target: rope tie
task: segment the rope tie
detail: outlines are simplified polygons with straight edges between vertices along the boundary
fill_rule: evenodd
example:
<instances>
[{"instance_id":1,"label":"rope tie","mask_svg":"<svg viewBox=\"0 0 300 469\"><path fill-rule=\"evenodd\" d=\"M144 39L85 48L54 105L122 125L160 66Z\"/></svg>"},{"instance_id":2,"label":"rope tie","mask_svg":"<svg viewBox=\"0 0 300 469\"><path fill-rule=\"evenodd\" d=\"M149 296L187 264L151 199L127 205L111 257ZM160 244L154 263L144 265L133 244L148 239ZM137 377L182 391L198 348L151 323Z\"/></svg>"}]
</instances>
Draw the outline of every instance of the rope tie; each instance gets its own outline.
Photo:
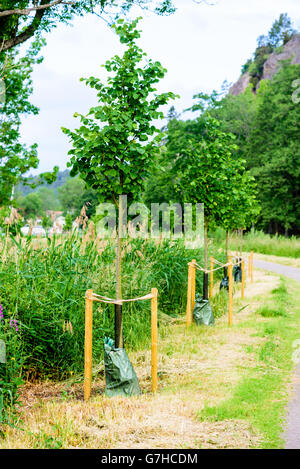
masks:
<instances>
[{"instance_id":1,"label":"rope tie","mask_svg":"<svg viewBox=\"0 0 300 469\"><path fill-rule=\"evenodd\" d=\"M86 298L91 299L94 301L99 302L104 302L102 303L121 305L124 303L139 301L142 301L151 299L155 297L153 294L148 294L144 296L131 299L114 299L93 293L92 298L88 298L86 295Z\"/></svg>"},{"instance_id":2,"label":"rope tie","mask_svg":"<svg viewBox=\"0 0 300 469\"><path fill-rule=\"evenodd\" d=\"M243 259L239 258L240 259L239 262L230 262L225 264L221 264L218 260L217 263L220 266L211 270L208 270L196 263L194 264L190 262L190 263L187 264L190 266L192 266L201 271L207 274L211 273L226 267L238 265L242 264ZM214 262L216 261L214 258ZM236 257L235 259L237 259Z\"/></svg>"}]
</instances>

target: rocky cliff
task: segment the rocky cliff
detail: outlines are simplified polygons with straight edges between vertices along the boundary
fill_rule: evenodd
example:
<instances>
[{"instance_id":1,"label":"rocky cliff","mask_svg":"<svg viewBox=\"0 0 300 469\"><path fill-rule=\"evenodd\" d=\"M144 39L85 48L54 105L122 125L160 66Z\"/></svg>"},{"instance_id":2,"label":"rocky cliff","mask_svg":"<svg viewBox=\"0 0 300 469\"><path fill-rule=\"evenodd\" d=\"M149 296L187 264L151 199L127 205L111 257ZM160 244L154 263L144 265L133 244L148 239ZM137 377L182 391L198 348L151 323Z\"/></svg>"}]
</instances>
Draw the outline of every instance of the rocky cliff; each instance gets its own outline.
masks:
<instances>
[{"instance_id":1,"label":"rocky cliff","mask_svg":"<svg viewBox=\"0 0 300 469\"><path fill-rule=\"evenodd\" d=\"M263 72L262 79L271 79L277 72L280 66L280 61L290 59L292 64L300 64L300 34L297 34L288 42L277 51L273 52L268 58L265 63ZM244 92L250 82L250 76L248 72L244 73L236 83L230 88L229 92L233 95L237 95Z\"/></svg>"}]
</instances>

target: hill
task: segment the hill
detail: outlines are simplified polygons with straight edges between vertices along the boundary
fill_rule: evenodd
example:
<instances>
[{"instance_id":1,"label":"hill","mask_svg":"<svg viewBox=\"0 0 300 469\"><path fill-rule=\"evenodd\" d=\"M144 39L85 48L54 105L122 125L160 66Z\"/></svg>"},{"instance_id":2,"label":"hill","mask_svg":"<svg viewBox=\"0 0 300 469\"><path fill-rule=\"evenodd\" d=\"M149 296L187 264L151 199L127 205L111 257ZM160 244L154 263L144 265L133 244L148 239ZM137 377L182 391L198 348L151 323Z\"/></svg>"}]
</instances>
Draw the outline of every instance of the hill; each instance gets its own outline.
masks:
<instances>
[{"instance_id":1,"label":"hill","mask_svg":"<svg viewBox=\"0 0 300 469\"><path fill-rule=\"evenodd\" d=\"M35 188L31 188L31 187L26 185L20 184L16 187L16 191L24 196L32 192L38 191L37 190L41 187L46 187L52 189L55 193L56 195L58 188L64 185L67 180L70 176L70 172L67 168L66 170L57 172L57 176L56 181L55 181L51 184L44 183L43 185L39 185L39 186ZM29 181L33 183L38 183L39 179L39 175L35 176L31 176L29 177Z\"/></svg>"},{"instance_id":2,"label":"hill","mask_svg":"<svg viewBox=\"0 0 300 469\"><path fill-rule=\"evenodd\" d=\"M281 46L269 55L263 65L262 73L257 82L255 86L253 86L255 92L259 88L261 80L270 79L274 77L281 67L282 61L289 60L295 65L300 64L300 34L295 34L285 45ZM251 82L252 80L251 72L250 67L247 71L241 75L238 81L230 88L229 92L233 95L237 95L244 92Z\"/></svg>"}]
</instances>

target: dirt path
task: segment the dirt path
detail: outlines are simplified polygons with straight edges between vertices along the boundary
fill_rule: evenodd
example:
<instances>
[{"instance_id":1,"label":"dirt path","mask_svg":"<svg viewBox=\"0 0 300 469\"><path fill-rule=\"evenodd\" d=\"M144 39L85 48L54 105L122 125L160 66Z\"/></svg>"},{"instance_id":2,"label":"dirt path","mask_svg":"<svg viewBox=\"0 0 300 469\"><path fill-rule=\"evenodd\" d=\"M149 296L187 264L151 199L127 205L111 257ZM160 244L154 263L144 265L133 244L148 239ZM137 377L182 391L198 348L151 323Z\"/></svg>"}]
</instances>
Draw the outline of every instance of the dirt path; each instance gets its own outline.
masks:
<instances>
[{"instance_id":1,"label":"dirt path","mask_svg":"<svg viewBox=\"0 0 300 469\"><path fill-rule=\"evenodd\" d=\"M293 396L288 406L287 413L287 420L283 437L286 442L285 449L300 449L300 364L298 364L296 370L293 382ZM300 269L284 265L282 265L264 261L254 260L254 266L266 270L282 275L300 282Z\"/></svg>"}]
</instances>

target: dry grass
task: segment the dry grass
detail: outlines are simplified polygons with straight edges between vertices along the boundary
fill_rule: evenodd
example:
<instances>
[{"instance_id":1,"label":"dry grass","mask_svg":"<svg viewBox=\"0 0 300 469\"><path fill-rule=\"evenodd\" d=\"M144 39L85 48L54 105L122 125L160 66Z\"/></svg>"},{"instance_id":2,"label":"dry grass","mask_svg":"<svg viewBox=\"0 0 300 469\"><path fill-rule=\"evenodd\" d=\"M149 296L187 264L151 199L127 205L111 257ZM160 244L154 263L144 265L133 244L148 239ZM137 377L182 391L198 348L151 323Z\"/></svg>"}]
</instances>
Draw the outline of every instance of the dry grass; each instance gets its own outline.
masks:
<instances>
[{"instance_id":1,"label":"dry grass","mask_svg":"<svg viewBox=\"0 0 300 469\"><path fill-rule=\"evenodd\" d=\"M150 392L150 353L146 351L133 354L130 357L138 374L143 392L142 396L131 398L108 398L103 395L104 387L103 369L99 371L94 383L92 399L84 404L82 397L82 384L70 383L28 385L23 388L23 420L20 424L20 429L8 428L4 439L0 440L0 448L250 448L258 445L261 437L247 422L240 420L226 420L219 422L199 422L197 414L206 404L214 405L231 396L236 383L243 377L244 373L256 364L254 353L249 353L249 348L258 346L264 339L254 335L254 330L247 325L247 318L278 283L278 277L255 271L255 284L248 284L244 303L239 299L240 293L237 288L235 304L234 325L229 330L226 317L219 319L215 327L209 328L192 326L188 331L184 324L179 321L170 326L169 333L159 344L159 391L154 397Z\"/></svg>"}]
</instances>

